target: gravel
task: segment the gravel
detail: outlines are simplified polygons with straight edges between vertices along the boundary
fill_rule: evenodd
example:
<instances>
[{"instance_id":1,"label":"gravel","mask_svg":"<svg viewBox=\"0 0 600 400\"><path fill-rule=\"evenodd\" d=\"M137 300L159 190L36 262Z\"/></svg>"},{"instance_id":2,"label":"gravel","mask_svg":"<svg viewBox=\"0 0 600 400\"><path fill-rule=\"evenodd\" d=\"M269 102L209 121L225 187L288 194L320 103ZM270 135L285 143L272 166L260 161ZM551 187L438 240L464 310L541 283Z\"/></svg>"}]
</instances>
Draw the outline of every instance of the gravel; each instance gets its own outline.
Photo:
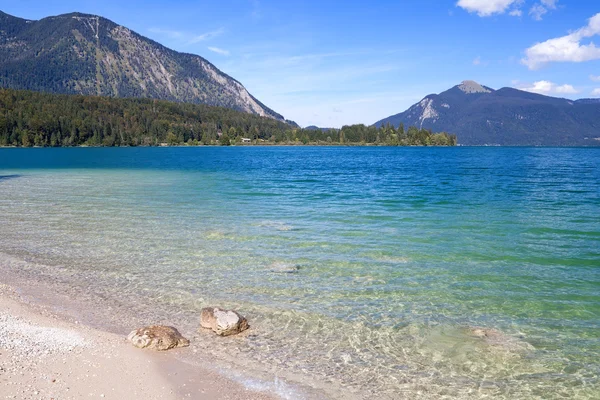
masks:
<instances>
[{"instance_id":1,"label":"gravel","mask_svg":"<svg viewBox=\"0 0 600 400\"><path fill-rule=\"evenodd\" d=\"M76 332L65 329L50 327L43 327L31 324L25 321L21 318L4 313L0 313L0 349L5 349L18 356L39 357L68 353L78 348L86 348L88 344L81 335Z\"/></svg>"}]
</instances>

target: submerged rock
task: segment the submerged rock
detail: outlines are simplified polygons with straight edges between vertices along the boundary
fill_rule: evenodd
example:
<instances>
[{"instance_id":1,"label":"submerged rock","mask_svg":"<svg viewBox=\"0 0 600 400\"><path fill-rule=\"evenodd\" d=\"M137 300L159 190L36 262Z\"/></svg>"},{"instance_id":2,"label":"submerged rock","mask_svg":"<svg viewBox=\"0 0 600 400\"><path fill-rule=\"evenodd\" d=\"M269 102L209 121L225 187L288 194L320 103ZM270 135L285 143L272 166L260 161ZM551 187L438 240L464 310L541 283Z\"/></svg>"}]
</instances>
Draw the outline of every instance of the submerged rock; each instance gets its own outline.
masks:
<instances>
[{"instance_id":1,"label":"submerged rock","mask_svg":"<svg viewBox=\"0 0 600 400\"><path fill-rule=\"evenodd\" d=\"M226 310L216 307L208 307L202 309L201 313L200 324L201 328L210 329L218 335L223 336L227 336L237 334L249 328L249 324L245 318L235 311L231 310Z\"/></svg>"},{"instance_id":2,"label":"submerged rock","mask_svg":"<svg viewBox=\"0 0 600 400\"><path fill-rule=\"evenodd\" d=\"M281 262L277 261L279 262L274 262L269 266L269 270L274 273L284 273L291 274L298 273L300 269L299 265L284 263L286 262Z\"/></svg>"},{"instance_id":3,"label":"submerged rock","mask_svg":"<svg viewBox=\"0 0 600 400\"><path fill-rule=\"evenodd\" d=\"M480 327L468 327L467 329L469 334L474 337L481 338L487 344L494 347L503 349L512 352L530 351L535 349L532 345L519 338L516 338L506 334L496 329Z\"/></svg>"},{"instance_id":4,"label":"submerged rock","mask_svg":"<svg viewBox=\"0 0 600 400\"><path fill-rule=\"evenodd\" d=\"M469 327L468 330L471 336L472 336L480 338L489 338L496 337L502 335L501 332L494 329L489 328L477 327Z\"/></svg>"},{"instance_id":5,"label":"submerged rock","mask_svg":"<svg viewBox=\"0 0 600 400\"><path fill-rule=\"evenodd\" d=\"M264 227L266 227L274 229L278 231L288 231L293 230L292 226L279 221L264 221L259 224L259 226Z\"/></svg>"},{"instance_id":6,"label":"submerged rock","mask_svg":"<svg viewBox=\"0 0 600 400\"><path fill-rule=\"evenodd\" d=\"M139 348L146 348L161 351L169 350L173 348L190 346L189 340L183 337L176 328L168 326L148 326L131 332L127 338L133 345Z\"/></svg>"}]
</instances>

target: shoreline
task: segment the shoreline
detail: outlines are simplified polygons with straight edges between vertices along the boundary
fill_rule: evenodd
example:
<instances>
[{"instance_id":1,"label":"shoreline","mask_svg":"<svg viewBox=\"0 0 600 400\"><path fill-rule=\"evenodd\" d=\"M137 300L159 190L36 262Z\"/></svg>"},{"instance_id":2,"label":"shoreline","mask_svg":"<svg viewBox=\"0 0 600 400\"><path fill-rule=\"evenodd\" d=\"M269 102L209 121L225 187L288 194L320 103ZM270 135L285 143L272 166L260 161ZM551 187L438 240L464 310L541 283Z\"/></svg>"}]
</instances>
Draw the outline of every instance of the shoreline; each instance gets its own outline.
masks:
<instances>
[{"instance_id":1,"label":"shoreline","mask_svg":"<svg viewBox=\"0 0 600 400\"><path fill-rule=\"evenodd\" d=\"M270 148L282 147L285 148L296 147L300 148L304 147L309 148L350 148L354 147L381 148L455 148L459 147L464 148L516 148L520 149L527 148L543 149L547 148L554 149L596 149L600 148L600 144L584 145L580 145L576 146L572 145L565 146L553 145L505 145L493 144L471 145L464 145L459 143L454 146L426 145L392 145L369 143L333 143L329 144L325 143L310 143L306 144L286 143L263 143L259 144L243 144L221 145L188 145L184 144L163 146L159 145L117 146L86 145L70 146L31 146L27 147L23 146L10 146L0 145L0 149L48 149L99 148L182 148Z\"/></svg>"},{"instance_id":2,"label":"shoreline","mask_svg":"<svg viewBox=\"0 0 600 400\"><path fill-rule=\"evenodd\" d=\"M201 148L206 147L210 148L219 147L309 147L397 147L404 147L408 148L423 147L441 148L446 147L545 147L543 146L499 146L493 145L471 146L462 146L457 144L456 146L441 146L429 145L431 146L415 145L397 146L384 144L368 143L309 143L305 144L291 143L262 143L258 144L236 144L226 145L210 144L194 145L180 144L164 146L159 145L145 146L93 146L89 145L67 146L0 146L0 149L79 149L83 148L98 149L124 149L131 148L135 149L140 148ZM582 147L598 147L596 146L579 146Z\"/></svg>"},{"instance_id":3,"label":"shoreline","mask_svg":"<svg viewBox=\"0 0 600 400\"><path fill-rule=\"evenodd\" d=\"M0 281L0 378L3 388L0 392L2 398L29 399L75 399L84 397L114 399L137 398L174 400L188 398L212 400L217 399L240 400L244 399L273 400L282 398L257 384L252 388L224 375L214 368L186 363L179 358L191 348L176 349L166 352L159 352L138 349L128 343L123 335L98 329L82 323L68 314L68 308L57 311L55 305L33 300L27 290L23 292L20 287ZM210 366L210 359L205 362Z\"/></svg>"},{"instance_id":4,"label":"shoreline","mask_svg":"<svg viewBox=\"0 0 600 400\"><path fill-rule=\"evenodd\" d=\"M77 284L57 275L51 274L42 264L32 263L0 252L0 256L4 256L4 261L0 259L0 301L6 296L2 288L10 289L12 299L23 307L32 309L35 314L51 314L54 321L62 321L76 328L85 327L93 331L116 336L121 344L137 353L143 353L154 359L157 369L176 388L183 388L188 391L176 398L188 398L189 390L206 390L214 387L213 381L217 382L218 396L193 398L205 399L312 400L334 398L344 390L339 387L331 389L322 387L321 382L307 381L301 376L287 374L270 364L256 364L241 350L252 337L261 334L252 314L248 315L251 327L240 334L226 337L217 336L211 331L199 329L200 314L186 312L182 315L177 315L177 310L171 309L171 313L156 313L151 300L141 294L140 303L124 303L118 298L106 298L103 294L88 291ZM125 339L132 330L150 325L166 325L176 327L183 336L191 341L190 346L162 352L136 348ZM198 381L197 376L210 377L210 383L203 378ZM359 397L343 396L348 400L355 400ZM0 344L0 353L4 350Z\"/></svg>"}]
</instances>

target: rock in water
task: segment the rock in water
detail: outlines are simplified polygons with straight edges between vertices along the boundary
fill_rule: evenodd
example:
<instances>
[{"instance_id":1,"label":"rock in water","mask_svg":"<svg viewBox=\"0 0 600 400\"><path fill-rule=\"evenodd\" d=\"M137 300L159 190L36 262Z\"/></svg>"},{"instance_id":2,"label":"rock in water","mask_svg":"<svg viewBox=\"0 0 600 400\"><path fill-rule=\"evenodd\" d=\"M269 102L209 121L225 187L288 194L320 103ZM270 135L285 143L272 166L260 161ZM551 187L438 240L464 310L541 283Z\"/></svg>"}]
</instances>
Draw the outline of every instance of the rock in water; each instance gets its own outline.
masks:
<instances>
[{"instance_id":1,"label":"rock in water","mask_svg":"<svg viewBox=\"0 0 600 400\"><path fill-rule=\"evenodd\" d=\"M522 340L515 338L495 329L480 327L469 327L468 332L471 336L479 338L485 341L490 346L512 352L519 352L535 350L535 348L530 344Z\"/></svg>"},{"instance_id":2,"label":"rock in water","mask_svg":"<svg viewBox=\"0 0 600 400\"><path fill-rule=\"evenodd\" d=\"M270 271L274 273L281 273L294 274L299 272L300 268L300 266L283 262L273 262L269 267Z\"/></svg>"},{"instance_id":3,"label":"rock in water","mask_svg":"<svg viewBox=\"0 0 600 400\"><path fill-rule=\"evenodd\" d=\"M200 324L202 328L209 329L221 336L227 336L237 334L249 328L247 320L237 312L232 310L224 310L217 307L208 307L202 309L201 314Z\"/></svg>"},{"instance_id":4,"label":"rock in water","mask_svg":"<svg viewBox=\"0 0 600 400\"><path fill-rule=\"evenodd\" d=\"M133 345L139 348L146 348L161 351L169 350L173 348L190 346L189 340L183 337L176 328L168 326L148 326L131 332L127 338Z\"/></svg>"}]
</instances>

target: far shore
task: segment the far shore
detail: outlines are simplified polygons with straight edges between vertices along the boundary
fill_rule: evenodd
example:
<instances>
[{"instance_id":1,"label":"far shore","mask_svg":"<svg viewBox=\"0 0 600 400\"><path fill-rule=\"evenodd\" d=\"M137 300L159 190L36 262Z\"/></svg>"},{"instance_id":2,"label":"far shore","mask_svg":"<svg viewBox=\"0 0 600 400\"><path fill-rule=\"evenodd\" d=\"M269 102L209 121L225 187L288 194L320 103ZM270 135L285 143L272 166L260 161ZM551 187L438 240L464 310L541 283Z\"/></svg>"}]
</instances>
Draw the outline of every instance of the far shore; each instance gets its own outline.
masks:
<instances>
[{"instance_id":1,"label":"far shore","mask_svg":"<svg viewBox=\"0 0 600 400\"><path fill-rule=\"evenodd\" d=\"M216 144L207 144L191 145L187 144L161 145L155 145L149 146L145 145L133 146L91 146L87 145L73 146L15 146L0 146L0 149L71 149L92 148L96 149L101 148L111 149L109 148L167 148L172 147L179 148L183 147L187 148L220 147L437 147L451 147L449 146L394 146L382 144L368 143L281 143L274 143L264 142L266 143L248 144L247 143L233 144L228 146Z\"/></svg>"},{"instance_id":2,"label":"far shore","mask_svg":"<svg viewBox=\"0 0 600 400\"><path fill-rule=\"evenodd\" d=\"M417 145L409 146L396 146L383 144L365 143L347 143L343 144L337 143L309 143L305 144L299 143L270 143L266 142L257 144L234 144L229 146L216 144L214 145L190 145L184 144L163 146L159 145L119 146L92 146L88 145L70 146L58 146L54 147L46 146L31 146L27 147L21 146L4 146L0 145L0 149L30 149L34 148L39 149L64 148L217 148L264 147L326 147L330 148L341 147L367 147L390 148L445 148L468 147L485 147L522 148L599 148L599 145L564 146L542 145L502 145L496 144L468 145L458 144L455 146L421 146Z\"/></svg>"}]
</instances>

